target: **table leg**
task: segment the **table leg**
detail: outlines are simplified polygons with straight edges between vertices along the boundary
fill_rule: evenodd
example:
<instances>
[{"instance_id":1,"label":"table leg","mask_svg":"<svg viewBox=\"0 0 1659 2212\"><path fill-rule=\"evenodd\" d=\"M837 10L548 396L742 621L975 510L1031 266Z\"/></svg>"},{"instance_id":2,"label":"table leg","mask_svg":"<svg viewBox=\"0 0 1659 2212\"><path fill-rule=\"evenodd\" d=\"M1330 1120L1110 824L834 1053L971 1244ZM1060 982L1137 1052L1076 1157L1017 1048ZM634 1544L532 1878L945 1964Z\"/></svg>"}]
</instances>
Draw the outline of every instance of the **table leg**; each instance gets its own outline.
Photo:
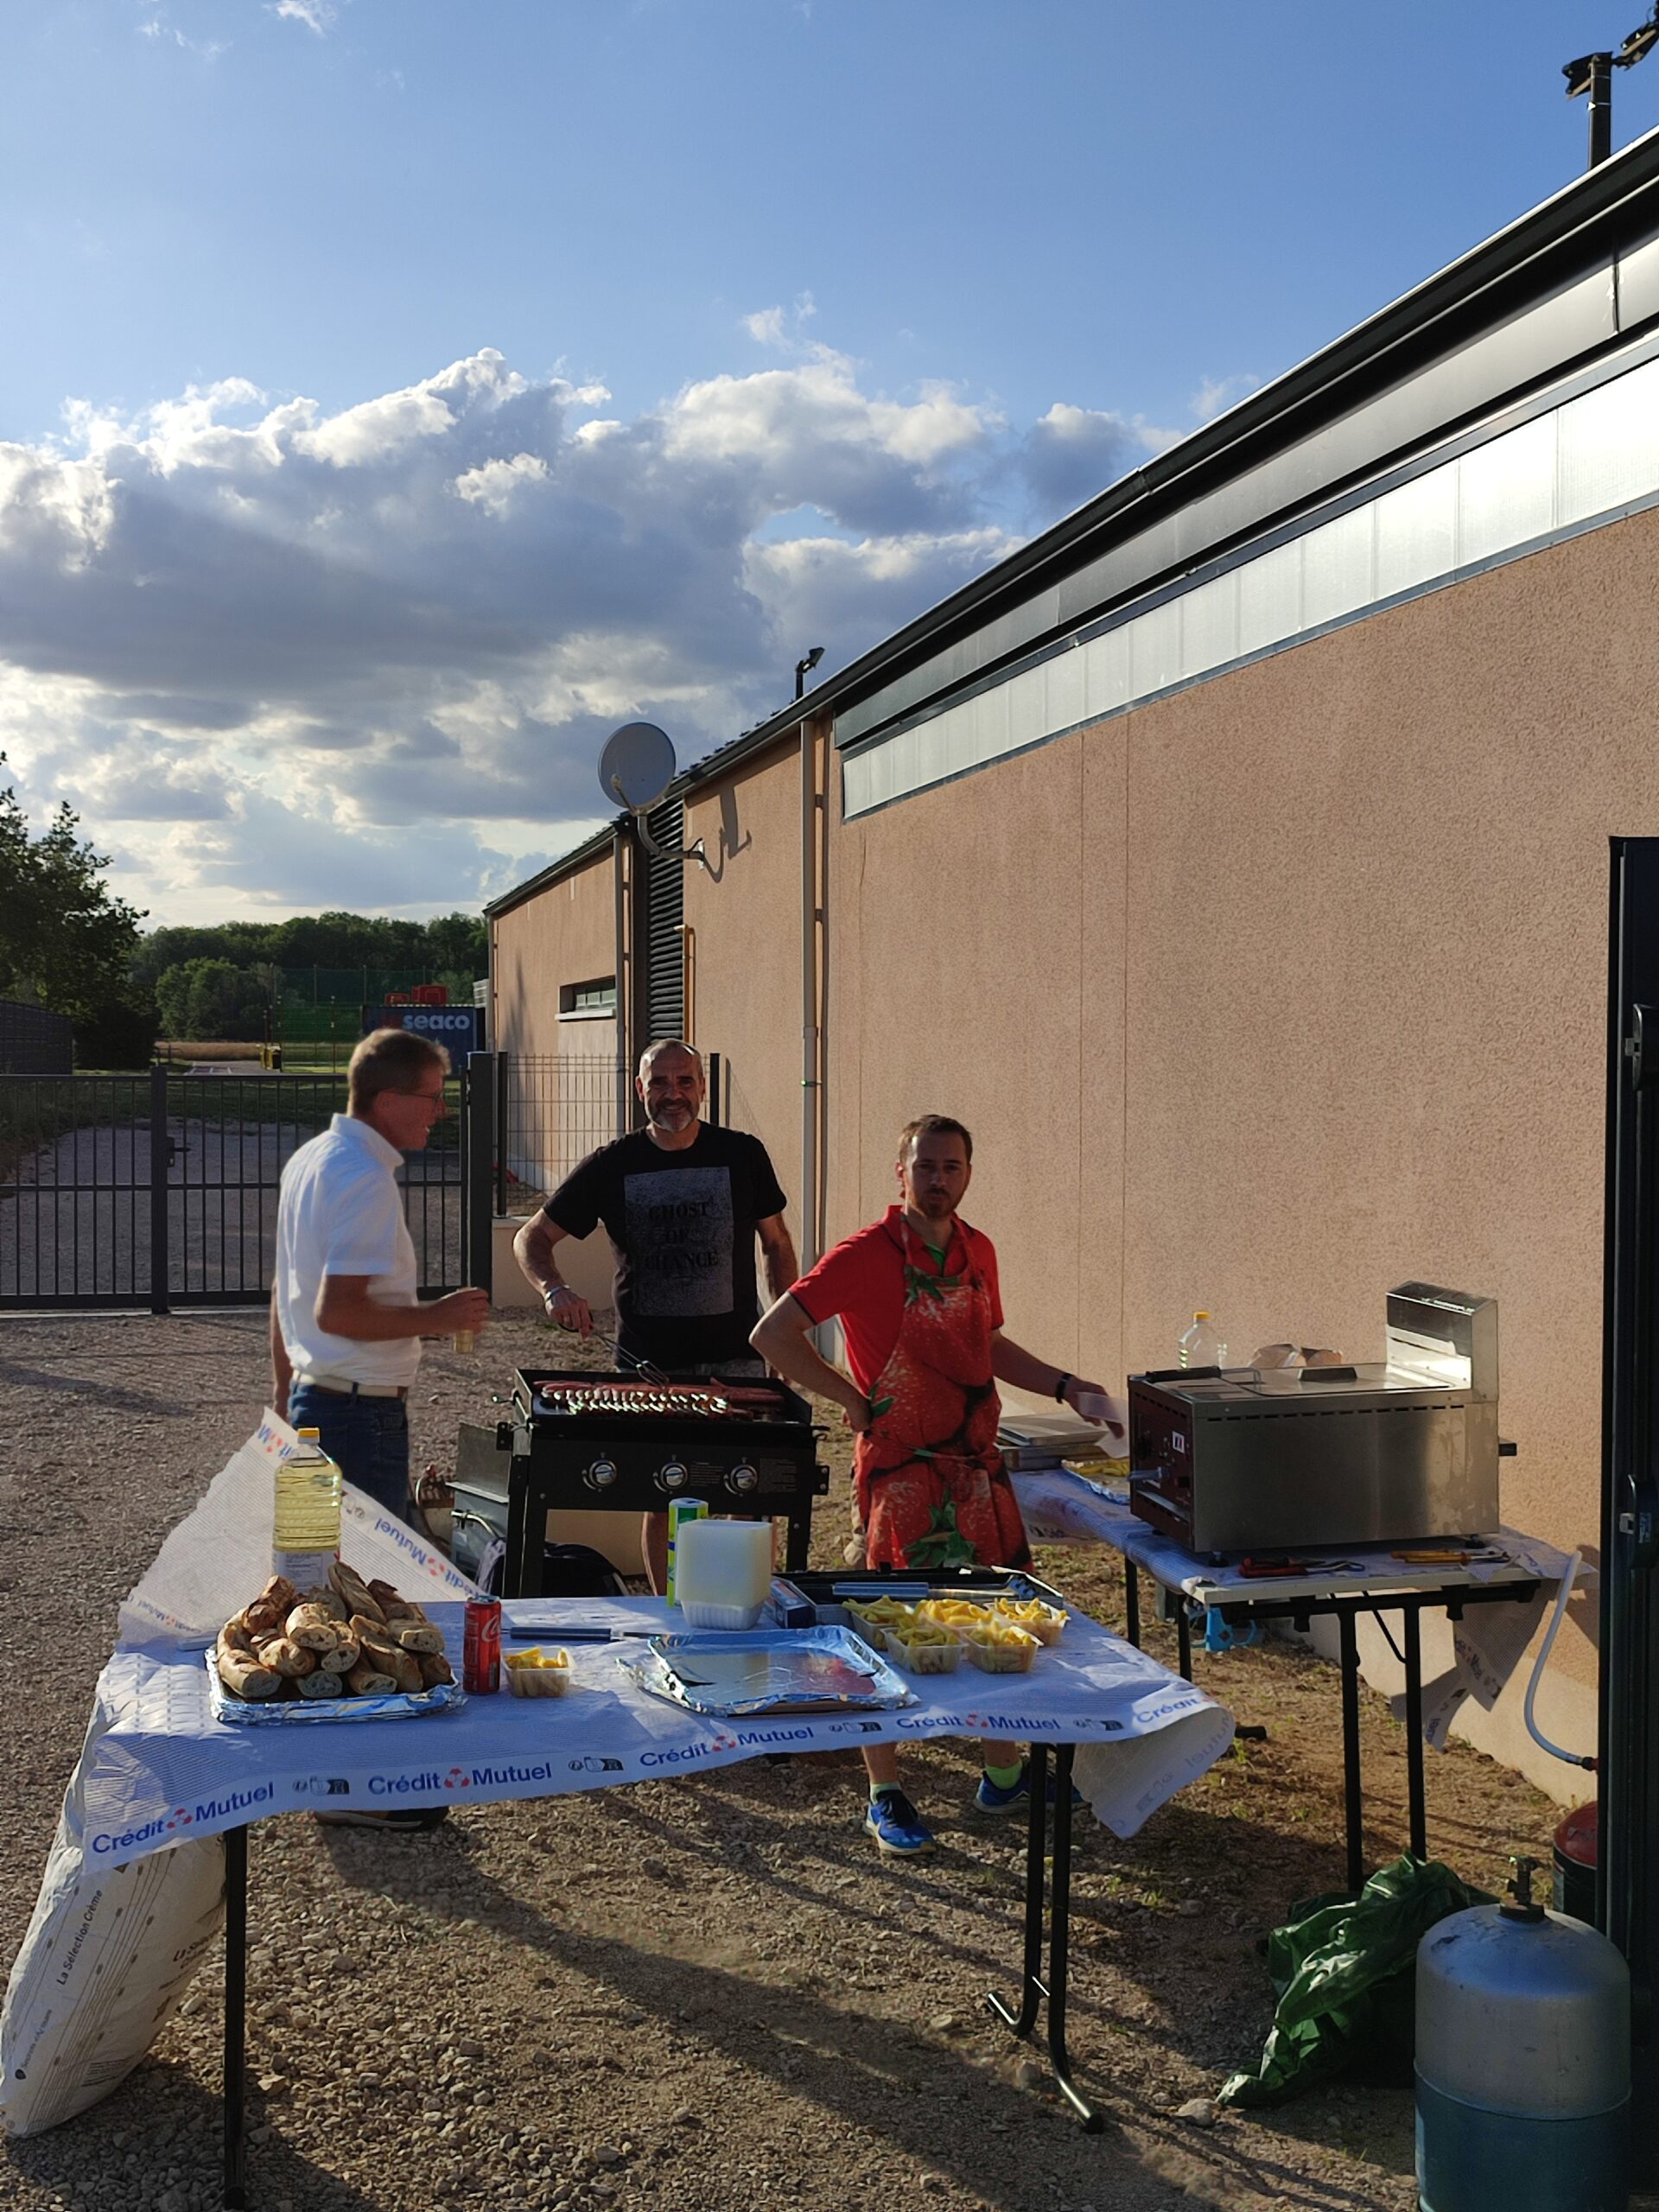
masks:
<instances>
[{"instance_id":1,"label":"table leg","mask_svg":"<svg viewBox=\"0 0 1659 2212\"><path fill-rule=\"evenodd\" d=\"M1402 1608L1402 1629L1405 1675L1405 1721L1407 1742L1410 1850L1420 1862L1427 1857L1420 1609L1414 1605Z\"/></svg>"},{"instance_id":2,"label":"table leg","mask_svg":"<svg viewBox=\"0 0 1659 2212\"><path fill-rule=\"evenodd\" d=\"M1047 2045L1054 2081L1090 2133L1103 2131L1103 2118L1072 2083L1065 2034L1068 1976L1073 1746L1057 1745L1055 1760L1052 1879L1046 1881L1048 1836L1048 1748L1033 1745L1029 1756L1030 1807L1028 1815L1023 1971L1020 2005L1017 2013L996 1992L988 1993L988 2006L1021 2040L1031 2036L1041 1999L1048 1999ZM1049 1890L1049 1974L1046 1984L1041 1977L1045 1886Z\"/></svg>"},{"instance_id":3,"label":"table leg","mask_svg":"<svg viewBox=\"0 0 1659 2212\"><path fill-rule=\"evenodd\" d=\"M1136 1564L1126 1557L1124 1560L1125 1578L1126 1630L1127 1641L1132 1645L1139 1649L1141 1637L1139 1573Z\"/></svg>"},{"instance_id":4,"label":"table leg","mask_svg":"<svg viewBox=\"0 0 1659 2212\"><path fill-rule=\"evenodd\" d=\"M1357 1897L1363 1884L1364 1875L1358 1707L1358 1665L1356 1626L1352 1608L1344 1606L1338 1611L1339 1641L1347 1871L1347 1884L1350 1894Z\"/></svg>"},{"instance_id":5,"label":"table leg","mask_svg":"<svg viewBox=\"0 0 1659 2212\"><path fill-rule=\"evenodd\" d=\"M1191 1626L1187 1613L1185 1598L1177 1592L1176 1596L1177 1611L1176 1615L1178 1643L1178 1669L1181 1678L1191 1684L1192 1678L1192 1665Z\"/></svg>"},{"instance_id":6,"label":"table leg","mask_svg":"<svg viewBox=\"0 0 1659 2212\"><path fill-rule=\"evenodd\" d=\"M238 1826L224 1834L226 1894L225 1971L223 2206L234 2212L245 2206L245 2026L248 1828Z\"/></svg>"},{"instance_id":7,"label":"table leg","mask_svg":"<svg viewBox=\"0 0 1659 2212\"><path fill-rule=\"evenodd\" d=\"M545 1530L546 1504L531 1458L514 1459L510 1474L506 1547L499 1586L500 1594L510 1599L539 1597L542 1593L544 1536L532 1543L532 1530Z\"/></svg>"},{"instance_id":8,"label":"table leg","mask_svg":"<svg viewBox=\"0 0 1659 2212\"><path fill-rule=\"evenodd\" d=\"M1073 2085L1065 2036L1069 1955L1069 1917L1073 1746L1065 1743L1056 1747L1052 1869L1050 1906L1050 1954L1047 2039L1052 2068L1058 2086L1090 2133L1103 2133L1103 2118Z\"/></svg>"},{"instance_id":9,"label":"table leg","mask_svg":"<svg viewBox=\"0 0 1659 2212\"><path fill-rule=\"evenodd\" d=\"M785 1567L785 1573L791 1574L806 1570L809 1565L811 1510L810 1500L806 1500L791 1509L788 1516Z\"/></svg>"},{"instance_id":10,"label":"table leg","mask_svg":"<svg viewBox=\"0 0 1659 2212\"><path fill-rule=\"evenodd\" d=\"M1034 2024L1040 1999L1047 1993L1041 1975L1046 1845L1047 1747L1033 1745L1030 1755L1023 1967L1020 2005L1017 2014L996 1993L989 1993L987 2000L991 2009L1022 2039L1029 2036Z\"/></svg>"}]
</instances>

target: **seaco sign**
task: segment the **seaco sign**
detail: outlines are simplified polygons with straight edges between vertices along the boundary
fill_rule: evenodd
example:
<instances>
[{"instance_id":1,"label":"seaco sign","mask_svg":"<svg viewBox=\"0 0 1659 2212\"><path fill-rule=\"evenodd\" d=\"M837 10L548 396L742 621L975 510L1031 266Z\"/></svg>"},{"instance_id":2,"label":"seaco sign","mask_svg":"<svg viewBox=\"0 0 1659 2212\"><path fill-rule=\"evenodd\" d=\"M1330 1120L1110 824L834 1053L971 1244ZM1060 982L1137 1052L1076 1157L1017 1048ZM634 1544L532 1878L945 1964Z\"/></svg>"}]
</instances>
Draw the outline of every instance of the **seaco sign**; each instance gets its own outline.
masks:
<instances>
[{"instance_id":1,"label":"seaco sign","mask_svg":"<svg viewBox=\"0 0 1659 2212\"><path fill-rule=\"evenodd\" d=\"M402 1027L425 1035L447 1047L454 1068L458 1071L464 1066L467 1053L485 1050L483 1008L459 1006L382 1005L363 1007L363 1033L382 1027Z\"/></svg>"}]
</instances>

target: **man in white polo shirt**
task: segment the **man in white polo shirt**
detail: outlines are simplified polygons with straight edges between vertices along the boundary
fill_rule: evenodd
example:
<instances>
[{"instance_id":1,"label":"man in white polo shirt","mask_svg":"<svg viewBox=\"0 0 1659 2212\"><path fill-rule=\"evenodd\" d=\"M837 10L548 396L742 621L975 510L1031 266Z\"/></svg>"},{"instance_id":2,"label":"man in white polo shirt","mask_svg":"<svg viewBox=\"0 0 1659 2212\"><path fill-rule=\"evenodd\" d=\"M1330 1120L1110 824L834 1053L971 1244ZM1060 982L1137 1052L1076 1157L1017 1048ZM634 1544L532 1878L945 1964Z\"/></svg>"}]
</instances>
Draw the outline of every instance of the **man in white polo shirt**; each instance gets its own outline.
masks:
<instances>
[{"instance_id":1,"label":"man in white polo shirt","mask_svg":"<svg viewBox=\"0 0 1659 2212\"><path fill-rule=\"evenodd\" d=\"M483 1328L490 1317L487 1292L471 1287L418 1304L416 1264L397 1173L404 1153L423 1148L442 1113L448 1056L442 1046L412 1032L383 1028L361 1039L348 1067L348 1111L292 1154L281 1178L270 1326L273 1406L294 1426L316 1427L322 1447L340 1466L345 1478L401 1519L408 1510L409 1442L406 1401L421 1357L420 1338Z\"/></svg>"}]
</instances>

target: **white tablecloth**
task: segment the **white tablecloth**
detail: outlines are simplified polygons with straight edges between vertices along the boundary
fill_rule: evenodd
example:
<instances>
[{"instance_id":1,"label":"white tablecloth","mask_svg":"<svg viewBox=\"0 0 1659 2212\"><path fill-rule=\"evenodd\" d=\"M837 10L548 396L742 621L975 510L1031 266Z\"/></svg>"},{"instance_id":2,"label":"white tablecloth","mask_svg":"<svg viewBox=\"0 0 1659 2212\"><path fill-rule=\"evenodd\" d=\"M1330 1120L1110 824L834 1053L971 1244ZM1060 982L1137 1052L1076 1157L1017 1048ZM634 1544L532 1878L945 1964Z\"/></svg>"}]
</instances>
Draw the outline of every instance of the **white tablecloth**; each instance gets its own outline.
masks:
<instances>
[{"instance_id":1,"label":"white tablecloth","mask_svg":"<svg viewBox=\"0 0 1659 2212\"><path fill-rule=\"evenodd\" d=\"M1117 1550L1166 1589L1182 1593L1195 1611L1253 1600L1276 1604L1299 1597L1371 1596L1385 1610L1388 1593L1537 1584L1536 1595L1522 1602L1472 1605L1452 1625L1453 1665L1423 1684L1423 1736L1438 1749L1445 1749L1456 1713L1470 1695L1490 1711L1518 1666L1568 1565L1567 1556L1541 1541L1504 1529L1483 1540L1484 1546L1503 1550L1504 1560L1413 1567L1395 1560L1389 1545L1342 1548L1342 1556L1359 1564L1306 1577L1247 1578L1236 1561L1216 1563L1201 1558L1161 1534L1090 1482L1062 1469L1017 1473L1012 1478L1029 1536L1034 1541L1103 1543ZM1404 1695L1389 1700L1397 1717L1404 1719ZM1594 1575L1580 1569L1579 1581L1587 1587Z\"/></svg>"},{"instance_id":2,"label":"white tablecloth","mask_svg":"<svg viewBox=\"0 0 1659 2212\"><path fill-rule=\"evenodd\" d=\"M1125 1837L1228 1748L1232 1719L1207 1696L1093 1623L1075 1616L1061 1644L1041 1652L1031 1675L989 1675L965 1666L950 1676L918 1679L918 1704L881 1714L777 1715L747 1721L708 1720L639 1688L607 1644L572 1645L573 1685L561 1700L474 1697L456 1710L413 1720L236 1726L214 1718L200 1649L118 1651L103 1675L81 1782L88 1857L113 1866L181 1839L326 1802L382 1808L548 1796L683 1775L773 1751L804 1751L945 1734L1077 1745L1076 1779L1103 1821ZM506 1614L683 1626L655 1600L521 1601ZM428 1610L459 1653L461 1607L433 1605Z\"/></svg>"},{"instance_id":3,"label":"white tablecloth","mask_svg":"<svg viewBox=\"0 0 1659 2212\"><path fill-rule=\"evenodd\" d=\"M293 1433L269 1419L215 1479L122 1609L120 1643L99 1681L93 1719L76 1780L88 1861L115 1867L182 1839L330 1802L383 1808L549 1796L693 1772L778 1750L801 1751L920 1737L955 1735L1077 1745L1077 1780L1103 1821L1124 1837L1220 1756L1232 1738L1232 1718L1208 1696L1094 1623L1075 1616L1061 1643L1039 1654L1030 1675L995 1676L963 1665L954 1675L917 1679L918 1705L883 1714L781 1716L747 1723L707 1721L639 1688L606 1643L572 1644L573 1686L562 1700L474 1697L452 1711L412 1719L233 1726L213 1716L202 1644L230 1611L252 1596L267 1573L271 1476ZM426 1605L459 1669L464 1579L358 1494L348 1491L342 1554L365 1574L384 1573ZM683 1627L683 1618L653 1599L588 1599L510 1604L507 1615L593 1625Z\"/></svg>"}]
</instances>

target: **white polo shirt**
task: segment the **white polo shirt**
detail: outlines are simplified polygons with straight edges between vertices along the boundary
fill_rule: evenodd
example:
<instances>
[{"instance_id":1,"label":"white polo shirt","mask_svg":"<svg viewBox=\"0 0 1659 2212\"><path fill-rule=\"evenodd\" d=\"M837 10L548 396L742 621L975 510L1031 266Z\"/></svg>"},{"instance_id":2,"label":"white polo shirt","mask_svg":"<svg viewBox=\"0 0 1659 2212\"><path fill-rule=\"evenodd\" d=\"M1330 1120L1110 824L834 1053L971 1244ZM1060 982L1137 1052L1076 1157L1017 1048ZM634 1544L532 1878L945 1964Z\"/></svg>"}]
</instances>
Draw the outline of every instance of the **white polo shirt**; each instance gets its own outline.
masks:
<instances>
[{"instance_id":1,"label":"white polo shirt","mask_svg":"<svg viewBox=\"0 0 1659 2212\"><path fill-rule=\"evenodd\" d=\"M397 1174L403 1155L365 1121L336 1113L328 1129L296 1149L282 1173L277 1216L275 1281L279 1325L296 1381L310 1375L366 1383L408 1385L416 1375L422 1351L418 1338L370 1342L336 1336L320 1329L314 1313L324 1275L372 1277L369 1294L377 1303L410 1306L417 1302L416 1262Z\"/></svg>"}]
</instances>

